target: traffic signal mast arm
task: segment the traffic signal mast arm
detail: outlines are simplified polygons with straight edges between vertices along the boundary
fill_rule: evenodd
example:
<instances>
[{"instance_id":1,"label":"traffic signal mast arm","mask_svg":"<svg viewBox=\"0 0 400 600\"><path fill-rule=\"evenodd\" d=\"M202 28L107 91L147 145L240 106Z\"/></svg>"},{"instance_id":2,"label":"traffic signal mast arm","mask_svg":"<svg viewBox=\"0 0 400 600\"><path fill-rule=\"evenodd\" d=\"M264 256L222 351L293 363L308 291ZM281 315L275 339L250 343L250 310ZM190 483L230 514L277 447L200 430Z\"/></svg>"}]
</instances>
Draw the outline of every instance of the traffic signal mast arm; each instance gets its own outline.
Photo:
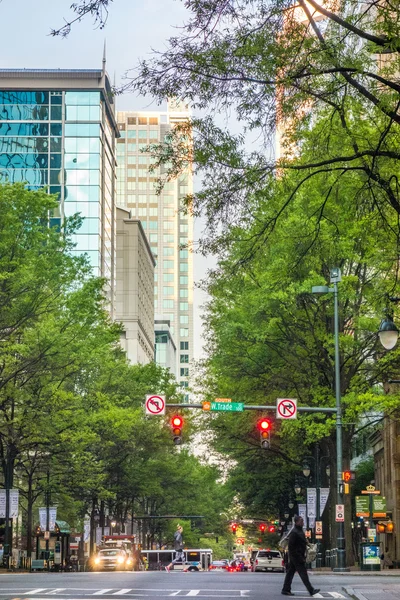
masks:
<instances>
[{"instance_id":1,"label":"traffic signal mast arm","mask_svg":"<svg viewBox=\"0 0 400 600\"><path fill-rule=\"evenodd\" d=\"M297 406L297 412L325 413L336 413L337 411L336 407L309 407ZM203 409L203 404L186 403L180 404L172 403L174 404L170 404L166 403L166 408L194 408ZM276 406L272 405L265 406L263 405L244 405L242 410L253 410L257 411L262 410L267 410L276 411Z\"/></svg>"}]
</instances>

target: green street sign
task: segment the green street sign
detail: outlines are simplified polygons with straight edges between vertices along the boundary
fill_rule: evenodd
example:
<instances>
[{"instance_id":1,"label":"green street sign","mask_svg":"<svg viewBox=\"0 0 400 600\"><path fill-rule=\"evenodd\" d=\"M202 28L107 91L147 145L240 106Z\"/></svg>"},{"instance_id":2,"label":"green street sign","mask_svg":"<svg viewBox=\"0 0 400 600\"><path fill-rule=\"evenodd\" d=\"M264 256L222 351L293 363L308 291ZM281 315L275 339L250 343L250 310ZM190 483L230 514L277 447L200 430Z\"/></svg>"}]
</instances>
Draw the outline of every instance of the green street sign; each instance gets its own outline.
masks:
<instances>
[{"instance_id":1,"label":"green street sign","mask_svg":"<svg viewBox=\"0 0 400 600\"><path fill-rule=\"evenodd\" d=\"M373 499L373 517L376 518L386 518L386 511L387 513L386 504L386 497L380 496L374 496Z\"/></svg>"},{"instance_id":2,"label":"green street sign","mask_svg":"<svg viewBox=\"0 0 400 600\"><path fill-rule=\"evenodd\" d=\"M369 517L370 512L369 511L369 496L356 496L356 516L359 517Z\"/></svg>"},{"instance_id":3,"label":"green street sign","mask_svg":"<svg viewBox=\"0 0 400 600\"><path fill-rule=\"evenodd\" d=\"M210 410L213 411L237 412L242 412L243 410L244 405L243 403L231 402L211 402L210 405Z\"/></svg>"}]
</instances>

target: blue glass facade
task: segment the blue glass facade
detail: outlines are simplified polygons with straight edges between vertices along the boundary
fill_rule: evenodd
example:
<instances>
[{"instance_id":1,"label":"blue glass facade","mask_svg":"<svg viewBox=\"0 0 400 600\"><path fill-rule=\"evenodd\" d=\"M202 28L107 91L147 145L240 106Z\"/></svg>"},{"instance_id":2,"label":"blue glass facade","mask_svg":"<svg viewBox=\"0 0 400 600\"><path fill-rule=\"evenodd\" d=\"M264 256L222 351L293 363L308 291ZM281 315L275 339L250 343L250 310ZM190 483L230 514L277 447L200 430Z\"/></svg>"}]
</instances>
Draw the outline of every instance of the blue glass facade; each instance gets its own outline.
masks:
<instances>
[{"instance_id":1,"label":"blue glass facade","mask_svg":"<svg viewBox=\"0 0 400 600\"><path fill-rule=\"evenodd\" d=\"M114 259L115 211L114 193L115 179L115 163L114 154L115 132L105 105L103 90L0 90L0 182L25 182L31 190L46 186L49 192L58 195L59 206L50 216L50 225L59 226L64 216L80 213L84 220L82 226L74 237L76 254L87 253L96 272L109 279L113 290Z\"/></svg>"}]
</instances>

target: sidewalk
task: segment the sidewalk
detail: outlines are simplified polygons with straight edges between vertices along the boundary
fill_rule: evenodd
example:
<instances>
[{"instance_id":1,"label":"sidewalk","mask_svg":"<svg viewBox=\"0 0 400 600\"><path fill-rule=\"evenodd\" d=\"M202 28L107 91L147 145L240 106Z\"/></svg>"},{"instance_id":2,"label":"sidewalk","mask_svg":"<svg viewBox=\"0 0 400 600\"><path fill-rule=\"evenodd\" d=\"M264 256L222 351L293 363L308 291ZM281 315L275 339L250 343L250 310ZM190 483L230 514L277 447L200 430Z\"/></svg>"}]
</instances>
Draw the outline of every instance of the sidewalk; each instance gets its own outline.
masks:
<instances>
[{"instance_id":1,"label":"sidewalk","mask_svg":"<svg viewBox=\"0 0 400 600\"><path fill-rule=\"evenodd\" d=\"M375 584L361 583L353 587L342 586L343 591L355 600L398 600L400 596L400 583L386 582L383 579L379 588L375 581Z\"/></svg>"}]
</instances>

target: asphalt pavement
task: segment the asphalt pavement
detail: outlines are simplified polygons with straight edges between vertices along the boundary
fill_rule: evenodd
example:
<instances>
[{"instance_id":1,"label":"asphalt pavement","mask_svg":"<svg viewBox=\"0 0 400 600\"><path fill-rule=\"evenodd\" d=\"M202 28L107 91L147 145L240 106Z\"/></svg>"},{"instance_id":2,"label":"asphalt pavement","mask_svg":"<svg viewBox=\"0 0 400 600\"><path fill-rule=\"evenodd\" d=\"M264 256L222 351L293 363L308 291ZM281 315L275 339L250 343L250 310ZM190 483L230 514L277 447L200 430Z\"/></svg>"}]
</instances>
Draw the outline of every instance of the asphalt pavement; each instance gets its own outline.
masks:
<instances>
[{"instance_id":1,"label":"asphalt pavement","mask_svg":"<svg viewBox=\"0 0 400 600\"><path fill-rule=\"evenodd\" d=\"M284 600L281 591L284 574L272 573L238 573L202 572L198 573L166 572L145 572L31 573L9 573L1 572L0 577L0 600L115 600L119 598L129 600L148 600L172 597L179 598L185 597L207 599L234 599L249 598L253 600ZM400 571L387 571L379 573L359 572L344 573L318 572L309 572L312 584L321 590L314 598L329 600L400 600ZM295 595L295 600L310 598L297 574L293 581L292 590Z\"/></svg>"},{"instance_id":2,"label":"asphalt pavement","mask_svg":"<svg viewBox=\"0 0 400 600\"><path fill-rule=\"evenodd\" d=\"M274 573L248 573L204 572L194 573L172 572L115 572L61 573L4 573L0 573L0 600L115 600L119 598L129 600L148 600L173 597L177 598L222 599L283 600L281 593L284 574ZM313 598L330 600L400 600L400 573L359 573L355 572L335 574L329 572L309 572L313 586L322 590ZM291 587L296 600L310 597L296 574Z\"/></svg>"}]
</instances>

